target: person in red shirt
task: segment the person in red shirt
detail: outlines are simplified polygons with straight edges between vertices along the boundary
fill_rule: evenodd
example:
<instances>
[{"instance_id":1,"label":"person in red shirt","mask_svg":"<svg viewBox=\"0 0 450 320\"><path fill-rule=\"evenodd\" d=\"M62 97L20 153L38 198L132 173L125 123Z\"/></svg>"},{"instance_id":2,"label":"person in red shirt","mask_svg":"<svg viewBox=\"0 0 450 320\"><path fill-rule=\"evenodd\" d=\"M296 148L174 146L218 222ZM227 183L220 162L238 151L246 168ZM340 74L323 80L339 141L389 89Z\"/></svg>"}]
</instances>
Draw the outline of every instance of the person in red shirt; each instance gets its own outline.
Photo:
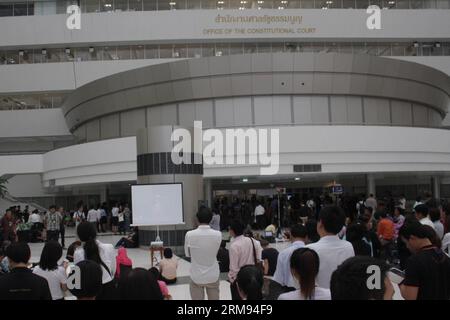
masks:
<instances>
[{"instance_id":1,"label":"person in red shirt","mask_svg":"<svg viewBox=\"0 0 450 320\"><path fill-rule=\"evenodd\" d=\"M381 246L381 254L380 254L383 259L391 260L392 256L392 247L394 242L395 226L392 220L388 218L386 212L383 211L380 215L381 219L378 223L377 230L377 234L380 240Z\"/></svg>"}]
</instances>

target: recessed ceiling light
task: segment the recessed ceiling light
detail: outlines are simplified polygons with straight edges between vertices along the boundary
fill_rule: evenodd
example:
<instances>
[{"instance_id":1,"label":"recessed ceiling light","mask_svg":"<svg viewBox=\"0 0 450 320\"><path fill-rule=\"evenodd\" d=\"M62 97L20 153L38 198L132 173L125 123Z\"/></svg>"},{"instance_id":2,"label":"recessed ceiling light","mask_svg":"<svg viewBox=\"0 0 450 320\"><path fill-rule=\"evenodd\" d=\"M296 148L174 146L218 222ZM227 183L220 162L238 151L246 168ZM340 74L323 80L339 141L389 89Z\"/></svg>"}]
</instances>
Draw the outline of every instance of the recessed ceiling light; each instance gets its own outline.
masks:
<instances>
[{"instance_id":1,"label":"recessed ceiling light","mask_svg":"<svg viewBox=\"0 0 450 320\"><path fill-rule=\"evenodd\" d=\"M243 178L242 181L243 182L248 182L248 179L247 178Z\"/></svg>"},{"instance_id":2,"label":"recessed ceiling light","mask_svg":"<svg viewBox=\"0 0 450 320\"><path fill-rule=\"evenodd\" d=\"M300 177L295 177L294 179L295 181L299 181L300 179Z\"/></svg>"}]
</instances>

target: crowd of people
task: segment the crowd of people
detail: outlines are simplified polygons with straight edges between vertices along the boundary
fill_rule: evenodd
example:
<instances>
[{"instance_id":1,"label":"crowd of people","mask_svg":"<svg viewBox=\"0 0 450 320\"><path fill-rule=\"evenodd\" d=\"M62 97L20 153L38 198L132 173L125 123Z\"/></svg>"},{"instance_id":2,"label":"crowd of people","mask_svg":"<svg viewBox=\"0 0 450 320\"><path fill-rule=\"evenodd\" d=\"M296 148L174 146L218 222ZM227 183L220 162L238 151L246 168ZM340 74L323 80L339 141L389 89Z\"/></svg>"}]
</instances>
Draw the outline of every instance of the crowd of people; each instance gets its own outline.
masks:
<instances>
[{"instance_id":1,"label":"crowd of people","mask_svg":"<svg viewBox=\"0 0 450 320\"><path fill-rule=\"evenodd\" d=\"M190 262L190 295L193 300L220 300L220 273L227 273L232 300L346 300L393 299L396 283L400 295L406 300L450 300L450 206L445 202L426 197L409 206L404 196L377 200L372 194L367 197L346 195L336 199L309 199L297 201L293 197L283 200L283 210L272 208L273 200L266 207L262 201L255 200L253 209L226 210L217 206L212 210L202 205L197 212L198 227L185 233L184 254ZM172 299L168 288L177 281L178 259L170 248L165 248L163 257L158 266L148 269L133 267L133 262L128 255L127 248L138 246L138 230L123 238L115 246L97 240L97 233L102 231L102 214L97 215L93 207L84 215L85 211L78 210L70 217L76 224L77 240L70 245L62 263L63 247L59 244L57 230L61 212L55 206L51 206L45 216L46 241L38 264L30 265L30 249L27 242L13 237L9 222L13 215L10 209L1 220L3 241L0 247L0 299L63 299L68 291L79 299L115 300L120 299L158 300ZM111 211L112 225L118 233L127 226L118 216L126 210L114 205ZM370 270L378 270L378 286L368 286ZM80 286L71 286L69 280L76 270L80 271ZM269 243L289 241L288 246L279 252ZM222 232L225 225L230 234L229 244ZM283 216L266 214L267 211L282 212Z\"/></svg>"}]
</instances>

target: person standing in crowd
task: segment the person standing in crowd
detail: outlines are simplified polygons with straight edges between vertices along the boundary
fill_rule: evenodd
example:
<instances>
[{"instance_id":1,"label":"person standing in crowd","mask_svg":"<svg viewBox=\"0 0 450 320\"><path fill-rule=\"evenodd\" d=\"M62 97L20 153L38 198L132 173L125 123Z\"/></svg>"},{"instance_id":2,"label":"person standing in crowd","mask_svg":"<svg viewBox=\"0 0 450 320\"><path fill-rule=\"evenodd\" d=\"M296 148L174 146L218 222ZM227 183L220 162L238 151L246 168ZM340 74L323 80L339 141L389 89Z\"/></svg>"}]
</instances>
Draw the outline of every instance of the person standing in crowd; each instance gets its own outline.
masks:
<instances>
[{"instance_id":1,"label":"person standing in crowd","mask_svg":"<svg viewBox=\"0 0 450 320\"><path fill-rule=\"evenodd\" d=\"M98 223L98 218L97 211L93 205L91 205L89 210L87 214L87 216L86 220L94 226L97 231L98 231L97 225Z\"/></svg>"},{"instance_id":2,"label":"person standing in crowd","mask_svg":"<svg viewBox=\"0 0 450 320\"><path fill-rule=\"evenodd\" d=\"M355 256L344 261L333 273L331 277L330 288L332 300L392 300L394 293L394 288L388 276L389 267L385 262L371 257L363 256ZM369 279L374 274L368 273L369 267L379 267L381 279L379 287L369 288L367 284Z\"/></svg>"},{"instance_id":3,"label":"person standing in crowd","mask_svg":"<svg viewBox=\"0 0 450 320\"><path fill-rule=\"evenodd\" d=\"M107 208L106 203L103 203L100 207L99 209L100 213L100 229L102 233L105 233L107 229L107 217L108 219Z\"/></svg>"},{"instance_id":4,"label":"person standing in crowd","mask_svg":"<svg viewBox=\"0 0 450 320\"><path fill-rule=\"evenodd\" d=\"M211 218L210 226L213 230L220 231L220 217L219 213L215 210L213 212L212 220Z\"/></svg>"},{"instance_id":5,"label":"person standing in crowd","mask_svg":"<svg viewBox=\"0 0 450 320\"><path fill-rule=\"evenodd\" d=\"M290 260L291 271L295 278L299 283L299 287L300 289L282 294L277 298L280 300L331 300L330 289L321 288L316 285L316 278L319 271L320 262L319 257L315 251L308 248L298 248L292 254Z\"/></svg>"},{"instance_id":6,"label":"person standing in crowd","mask_svg":"<svg viewBox=\"0 0 450 320\"><path fill-rule=\"evenodd\" d=\"M277 264L277 261L279 253L277 249L269 247L269 242L266 240L261 240L260 243L262 247L262 258L264 269L264 275L273 276L275 272Z\"/></svg>"},{"instance_id":7,"label":"person standing in crowd","mask_svg":"<svg viewBox=\"0 0 450 320\"><path fill-rule=\"evenodd\" d=\"M430 208L429 211L429 216L434 226L434 228L438 237L438 238L442 240L444 235L444 226L441 221L441 213L439 209L437 208Z\"/></svg>"},{"instance_id":8,"label":"person standing in crowd","mask_svg":"<svg viewBox=\"0 0 450 320\"><path fill-rule=\"evenodd\" d=\"M231 242L229 251L230 253L230 269L228 276L231 286L230 286L232 298L234 300L240 300L240 296L236 284L236 277L239 271L243 266L250 265L256 265L261 263L262 250L260 242L250 237L243 236L245 225L240 220L234 219L230 227L230 236L233 237L233 241Z\"/></svg>"},{"instance_id":9,"label":"person standing in crowd","mask_svg":"<svg viewBox=\"0 0 450 320\"><path fill-rule=\"evenodd\" d=\"M290 262L291 256L293 252L297 249L305 247L308 238L307 235L307 231L306 227L300 224L295 224L290 227L290 239L291 244L286 248L279 253L277 261L276 269L274 275L272 279L281 285L286 287L298 289L298 282L294 279L291 271Z\"/></svg>"},{"instance_id":10,"label":"person standing in crowd","mask_svg":"<svg viewBox=\"0 0 450 320\"><path fill-rule=\"evenodd\" d=\"M60 232L62 249L65 249L65 220L66 214L64 209L61 205L58 210L59 215L60 213L61 219L59 231Z\"/></svg>"},{"instance_id":11,"label":"person standing in crowd","mask_svg":"<svg viewBox=\"0 0 450 320\"><path fill-rule=\"evenodd\" d=\"M419 204L414 208L416 219L421 223L425 225L427 225L435 229L435 227L433 223L429 218L429 209L427 205L423 204Z\"/></svg>"},{"instance_id":12,"label":"person standing in crowd","mask_svg":"<svg viewBox=\"0 0 450 320\"><path fill-rule=\"evenodd\" d=\"M254 214L255 218L255 222L257 229L264 229L264 218L265 210L261 203L259 201L256 207L255 206Z\"/></svg>"},{"instance_id":13,"label":"person standing in crowd","mask_svg":"<svg viewBox=\"0 0 450 320\"><path fill-rule=\"evenodd\" d=\"M37 223L42 223L41 218L40 214L39 216L39 212L36 208L36 210L33 210L32 214L29 216L28 223L36 224Z\"/></svg>"},{"instance_id":14,"label":"person standing in crowd","mask_svg":"<svg viewBox=\"0 0 450 320\"><path fill-rule=\"evenodd\" d=\"M118 229L120 235L125 234L125 221L124 212L124 208L122 205L119 207L118 218Z\"/></svg>"},{"instance_id":15,"label":"person standing in crowd","mask_svg":"<svg viewBox=\"0 0 450 320\"><path fill-rule=\"evenodd\" d=\"M122 300L163 300L163 296L159 285L156 278L152 275L154 274L143 268L135 268L129 272L125 279L124 278L123 284L120 289L120 295Z\"/></svg>"},{"instance_id":16,"label":"person standing in crowd","mask_svg":"<svg viewBox=\"0 0 450 320\"><path fill-rule=\"evenodd\" d=\"M58 262L61 258L63 253L61 245L57 242L53 241L48 241L45 245L42 251L40 259L39 264L34 268L33 273L46 279L48 283L50 289L51 295L53 300L64 300L64 292L67 291L67 280L66 269L62 266L58 266Z\"/></svg>"},{"instance_id":17,"label":"person standing in crowd","mask_svg":"<svg viewBox=\"0 0 450 320\"><path fill-rule=\"evenodd\" d=\"M337 266L347 259L354 256L353 246L347 241L339 239L337 235L343 227L345 222L345 215L341 208L334 206L327 206L322 209L319 214L319 221L317 225L317 230L321 238L318 242L306 245L315 251L319 254L320 266L317 281L319 287L325 288L329 288L331 275L334 270L336 270Z\"/></svg>"},{"instance_id":18,"label":"person standing in crowd","mask_svg":"<svg viewBox=\"0 0 450 320\"><path fill-rule=\"evenodd\" d=\"M10 273L4 275L0 277L0 300L51 300L52 297L47 280L35 274L28 268L28 264L31 254L30 248L27 243L23 242L11 243L6 250L6 256L8 256Z\"/></svg>"},{"instance_id":19,"label":"person standing in crowd","mask_svg":"<svg viewBox=\"0 0 450 320\"><path fill-rule=\"evenodd\" d=\"M356 256L357 255L361 255L372 256L372 250L371 246L369 242L365 237L367 232L366 226L359 221L352 224L347 228L346 233L345 239L352 244Z\"/></svg>"},{"instance_id":20,"label":"person standing in crowd","mask_svg":"<svg viewBox=\"0 0 450 320\"><path fill-rule=\"evenodd\" d=\"M401 194L399 198L399 203L398 207L399 207L404 210L406 210L406 198L404 194Z\"/></svg>"},{"instance_id":21,"label":"person standing in crowd","mask_svg":"<svg viewBox=\"0 0 450 320\"><path fill-rule=\"evenodd\" d=\"M424 204L422 201L422 199L419 195L418 197L417 195L416 200L413 206L413 210L415 210L416 206Z\"/></svg>"},{"instance_id":22,"label":"person standing in crowd","mask_svg":"<svg viewBox=\"0 0 450 320\"><path fill-rule=\"evenodd\" d=\"M118 230L119 220L119 209L117 201L113 206L111 210L111 216L112 232L115 234L117 234Z\"/></svg>"},{"instance_id":23,"label":"person standing in crowd","mask_svg":"<svg viewBox=\"0 0 450 320\"><path fill-rule=\"evenodd\" d=\"M369 194L369 196L365 201L365 207L371 207L374 213L376 211L377 207L377 201L373 194Z\"/></svg>"},{"instance_id":24,"label":"person standing in crowd","mask_svg":"<svg viewBox=\"0 0 450 320\"><path fill-rule=\"evenodd\" d=\"M222 240L221 243L220 247L217 254L217 260L219 264L220 273L228 273L229 271L229 252L227 248L226 250L226 241Z\"/></svg>"},{"instance_id":25,"label":"person standing in crowd","mask_svg":"<svg viewBox=\"0 0 450 320\"><path fill-rule=\"evenodd\" d=\"M5 215L1 218L0 223L0 227L2 231L3 242L4 241L9 241L13 242L16 240L15 227L15 222L12 213L11 209L7 209Z\"/></svg>"},{"instance_id":26,"label":"person standing in crowd","mask_svg":"<svg viewBox=\"0 0 450 320\"><path fill-rule=\"evenodd\" d=\"M79 224L85 220L84 208L82 204L81 203L78 207L78 210L74 213L73 218L75 222L75 228L77 229Z\"/></svg>"},{"instance_id":27,"label":"person standing in crowd","mask_svg":"<svg viewBox=\"0 0 450 320\"><path fill-rule=\"evenodd\" d=\"M236 277L236 286L240 299L238 300L255 300L255 301L263 299L262 289L264 284L264 279L263 274L261 269L254 265L244 265L239 271Z\"/></svg>"},{"instance_id":28,"label":"person standing in crowd","mask_svg":"<svg viewBox=\"0 0 450 320\"><path fill-rule=\"evenodd\" d=\"M163 258L160 262L159 266L160 276L160 280L164 281L167 284L172 284L176 283L177 279L177 274L178 262L177 258L174 257L173 254L172 250L169 248L165 248L163 254Z\"/></svg>"},{"instance_id":29,"label":"person standing in crowd","mask_svg":"<svg viewBox=\"0 0 450 320\"><path fill-rule=\"evenodd\" d=\"M394 238L397 239L400 228L403 226L405 219L404 213L404 209L402 207L398 206L396 206L394 210L393 223L394 221Z\"/></svg>"},{"instance_id":30,"label":"person standing in crowd","mask_svg":"<svg viewBox=\"0 0 450 320\"><path fill-rule=\"evenodd\" d=\"M131 217L131 211L128 204L126 203L125 203L123 211L124 219L124 231L128 233L130 231Z\"/></svg>"},{"instance_id":31,"label":"person standing in crowd","mask_svg":"<svg viewBox=\"0 0 450 320\"><path fill-rule=\"evenodd\" d=\"M400 285L401 294L405 300L450 300L450 258L439 248L432 244L431 240L436 236L431 229L416 221L412 221L405 224L400 230L400 237L406 244L412 254L406 262L405 277L403 281Z\"/></svg>"},{"instance_id":32,"label":"person standing in crowd","mask_svg":"<svg viewBox=\"0 0 450 320\"><path fill-rule=\"evenodd\" d=\"M201 206L197 214L197 218L199 225L197 229L186 232L184 248L186 257L191 257L191 264L190 275L191 279L190 286L190 292L192 300L203 300L205 296L205 290L209 300L219 300L219 266L216 258L222 240L222 236L221 232L211 229L210 224L212 217L212 213L207 207Z\"/></svg>"},{"instance_id":33,"label":"person standing in crowd","mask_svg":"<svg viewBox=\"0 0 450 320\"><path fill-rule=\"evenodd\" d=\"M101 266L103 274L102 283L103 283L101 293L96 298L100 300L113 300L117 299L117 294L114 280L115 268L115 259L116 255L114 247L110 244L106 244L102 243L96 239L96 229L94 225L88 222L82 222L77 228L77 233L80 240L82 241L83 245L77 248L74 254L74 263L76 264L81 261L86 260L92 260Z\"/></svg>"},{"instance_id":34,"label":"person standing in crowd","mask_svg":"<svg viewBox=\"0 0 450 320\"><path fill-rule=\"evenodd\" d=\"M93 261L89 260L84 260L77 263L76 265L79 269L80 273L80 286L74 286L70 290L71 294L75 296L79 300L95 300L97 296L98 296L102 289L102 270L99 264Z\"/></svg>"},{"instance_id":35,"label":"person standing in crowd","mask_svg":"<svg viewBox=\"0 0 450 320\"><path fill-rule=\"evenodd\" d=\"M99 203L96 207L97 221L96 223L97 233L101 233L103 231L101 227L101 223L102 211L101 206Z\"/></svg>"},{"instance_id":36,"label":"person standing in crowd","mask_svg":"<svg viewBox=\"0 0 450 320\"><path fill-rule=\"evenodd\" d=\"M392 249L394 242L395 227L393 221L387 217L385 210L379 214L381 219L378 223L377 228L377 234L379 238L381 245L381 257L384 259L392 260Z\"/></svg>"},{"instance_id":37,"label":"person standing in crowd","mask_svg":"<svg viewBox=\"0 0 450 320\"><path fill-rule=\"evenodd\" d=\"M58 242L59 240L60 226L61 226L62 218L61 214L57 211L56 210L56 206L52 204L49 208L49 212L46 213L44 220L44 226L46 230L47 236L47 241L54 241Z\"/></svg>"}]
</instances>

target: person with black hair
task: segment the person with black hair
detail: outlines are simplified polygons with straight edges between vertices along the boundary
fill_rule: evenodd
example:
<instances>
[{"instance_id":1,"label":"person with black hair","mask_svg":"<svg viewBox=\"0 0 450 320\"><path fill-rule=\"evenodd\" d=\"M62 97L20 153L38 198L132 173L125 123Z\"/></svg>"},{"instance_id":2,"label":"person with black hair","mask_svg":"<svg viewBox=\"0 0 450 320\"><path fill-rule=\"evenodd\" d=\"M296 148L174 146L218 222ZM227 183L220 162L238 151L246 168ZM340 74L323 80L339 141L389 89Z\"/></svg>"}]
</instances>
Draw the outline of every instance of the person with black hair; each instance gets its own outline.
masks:
<instances>
[{"instance_id":1,"label":"person with black hair","mask_svg":"<svg viewBox=\"0 0 450 320\"><path fill-rule=\"evenodd\" d=\"M103 274L101 266L97 263L91 260L83 260L76 264L80 273L80 286L74 286L68 290L79 300L95 300L98 296L103 288L102 281ZM72 272L75 272L75 268ZM71 272L70 276L73 274Z\"/></svg>"},{"instance_id":2,"label":"person with black hair","mask_svg":"<svg viewBox=\"0 0 450 320\"><path fill-rule=\"evenodd\" d=\"M197 213L197 218L199 225L197 229L187 232L185 238L185 243L184 247L186 257L191 257L191 264L190 275L191 279L190 288L190 292L192 300L203 300L206 292L209 300L219 300L219 278L220 272L217 260L217 255L222 239L221 231L213 230L209 224L212 218L212 214L209 208L202 206Z\"/></svg>"},{"instance_id":3,"label":"person with black hair","mask_svg":"<svg viewBox=\"0 0 450 320\"><path fill-rule=\"evenodd\" d=\"M345 240L341 240L337 235L343 228L345 221L345 215L341 208L334 206L327 206L322 209L319 214L319 221L317 225L317 231L321 238L318 242L306 245L311 249L315 250L319 256L320 260L320 266L317 281L319 287L329 288L330 284L330 278L333 271L336 270L337 266L347 259L355 255L353 247L351 243Z\"/></svg>"},{"instance_id":4,"label":"person with black hair","mask_svg":"<svg viewBox=\"0 0 450 320\"><path fill-rule=\"evenodd\" d=\"M400 290L403 297L407 300L450 300L450 258L438 247L433 243L436 236L432 229L416 221L412 221L405 224L400 230L400 236L412 254L408 259L406 263L405 274L405 279L400 285Z\"/></svg>"},{"instance_id":5,"label":"person with black hair","mask_svg":"<svg viewBox=\"0 0 450 320\"><path fill-rule=\"evenodd\" d=\"M263 239L260 243L262 247L262 257L264 269L264 275L273 276L275 272L277 264L277 261L279 253L277 249L275 248L269 247L269 243L268 241Z\"/></svg>"},{"instance_id":6,"label":"person with black hair","mask_svg":"<svg viewBox=\"0 0 450 320\"><path fill-rule=\"evenodd\" d=\"M219 264L219 268L221 273L228 273L229 271L229 252L227 248L226 250L226 241L222 239L220 247L217 254L217 259Z\"/></svg>"},{"instance_id":7,"label":"person with black hair","mask_svg":"<svg viewBox=\"0 0 450 320\"><path fill-rule=\"evenodd\" d=\"M169 292L166 282L165 282L161 280L157 280L159 287L164 298L164 300L171 300L172 298ZM159 268L153 267L148 270L151 274L152 274L154 278L159 279L161 275L158 269Z\"/></svg>"},{"instance_id":8,"label":"person with black hair","mask_svg":"<svg viewBox=\"0 0 450 320\"><path fill-rule=\"evenodd\" d=\"M320 262L319 257L315 251L308 248L298 248L292 254L290 260L291 271L295 278L299 283L299 289L282 294L278 297L278 300L330 300L331 298L329 289L321 288L316 285L316 278L319 271Z\"/></svg>"},{"instance_id":9,"label":"person with black hair","mask_svg":"<svg viewBox=\"0 0 450 320\"><path fill-rule=\"evenodd\" d=\"M169 248L165 248L163 252L163 259L161 259L159 266L160 275L159 279L163 281L167 284L172 284L176 283L177 279L177 275L178 259L173 256L173 251Z\"/></svg>"},{"instance_id":10,"label":"person with black hair","mask_svg":"<svg viewBox=\"0 0 450 320\"><path fill-rule=\"evenodd\" d=\"M58 242L54 241L48 241L45 245L42 251L39 263L33 270L33 273L42 277L46 279L48 283L53 300L64 300L64 293L67 289L67 279L66 270L63 266L59 266L58 262L62 256L63 251L61 246Z\"/></svg>"},{"instance_id":11,"label":"person with black hair","mask_svg":"<svg viewBox=\"0 0 450 320\"><path fill-rule=\"evenodd\" d=\"M336 268L331 277L330 288L332 300L392 300L394 293L393 285L387 275L389 267L385 262L371 257L363 256L356 256L346 260ZM372 282L368 277L373 277L373 273L368 272L369 268L374 268L374 270L379 270L381 278L379 282L379 286L375 286L371 289L367 284Z\"/></svg>"},{"instance_id":12,"label":"person with black hair","mask_svg":"<svg viewBox=\"0 0 450 320\"><path fill-rule=\"evenodd\" d=\"M156 277L152 273L147 270L143 268L135 268L129 272L124 280L123 284L120 289L120 295L122 300L163 300L163 295L161 291Z\"/></svg>"},{"instance_id":13,"label":"person with black hair","mask_svg":"<svg viewBox=\"0 0 450 320\"><path fill-rule=\"evenodd\" d=\"M367 231L366 227L363 223L355 222L347 227L346 231L346 235L345 239L352 244L355 254L355 255L359 255L372 256L372 251L371 246L365 238Z\"/></svg>"},{"instance_id":14,"label":"person with black hair","mask_svg":"<svg viewBox=\"0 0 450 320\"><path fill-rule=\"evenodd\" d=\"M357 222L364 226L365 232L363 237L363 241L364 241L370 246L371 250L370 256L376 258L378 258L380 254L381 244L379 239L376 233L372 230L373 228L372 222L371 215L365 214L361 216L360 216Z\"/></svg>"},{"instance_id":15,"label":"person with black hair","mask_svg":"<svg viewBox=\"0 0 450 320\"><path fill-rule=\"evenodd\" d=\"M66 253L66 258L69 262L73 262L74 260L74 254L77 248L81 246L83 244L78 240L76 240L70 245L69 246Z\"/></svg>"},{"instance_id":16,"label":"person with black hair","mask_svg":"<svg viewBox=\"0 0 450 320\"><path fill-rule=\"evenodd\" d=\"M434 226L434 230L435 230L437 235L439 239L442 239L444 235L444 226L441 221L441 213L439 209L434 207L429 209L429 216Z\"/></svg>"},{"instance_id":17,"label":"person with black hair","mask_svg":"<svg viewBox=\"0 0 450 320\"><path fill-rule=\"evenodd\" d=\"M432 221L430 220L429 215L429 207L425 204L418 204L414 209L415 215L417 220L421 223L425 225L428 225L434 229L435 227Z\"/></svg>"},{"instance_id":18,"label":"person with black hair","mask_svg":"<svg viewBox=\"0 0 450 320\"><path fill-rule=\"evenodd\" d=\"M231 242L229 251L230 253L230 269L228 276L230 283L230 288L233 300L240 300L240 296L237 290L236 283L235 283L237 274L242 267L246 265L259 265L262 261L262 249L260 242L250 237L244 236L245 225L239 220L236 219L232 221L230 228L230 236L234 238Z\"/></svg>"},{"instance_id":19,"label":"person with black hair","mask_svg":"<svg viewBox=\"0 0 450 320\"><path fill-rule=\"evenodd\" d=\"M11 243L6 250L6 255L9 261L9 265L10 273L0 277L0 300L51 300L52 298L47 280L37 275L33 274L28 265L31 254L30 248L26 242L18 242L16 243Z\"/></svg>"},{"instance_id":20,"label":"person with black hair","mask_svg":"<svg viewBox=\"0 0 450 320\"><path fill-rule=\"evenodd\" d=\"M105 244L95 239L97 235L96 226L86 221L79 224L77 228L77 233L79 238L83 244L82 246L77 248L74 254L74 263L76 264L81 261L86 260L92 260L101 266L103 274L102 281L103 284L101 293L97 297L98 300L112 300L117 298L117 295L114 277L116 265L116 253L113 246L110 244Z\"/></svg>"},{"instance_id":21,"label":"person with black hair","mask_svg":"<svg viewBox=\"0 0 450 320\"><path fill-rule=\"evenodd\" d=\"M305 247L308 240L307 231L306 227L301 224L297 223L290 227L289 235L290 245L279 253L277 260L276 270L272 279L282 286L292 288L298 288L298 282L293 277L290 266L290 261L292 253L297 249Z\"/></svg>"},{"instance_id":22,"label":"person with black hair","mask_svg":"<svg viewBox=\"0 0 450 320\"><path fill-rule=\"evenodd\" d=\"M318 233L317 232L317 220L313 219L308 219L304 225L306 227L307 233L307 243L312 243L316 242L320 240L320 237Z\"/></svg>"},{"instance_id":23,"label":"person with black hair","mask_svg":"<svg viewBox=\"0 0 450 320\"><path fill-rule=\"evenodd\" d=\"M262 300L263 298L262 290L264 283L264 279L263 274L261 269L254 265L246 265L241 268L237 274L236 279L236 283L237 291L240 297L240 300Z\"/></svg>"}]
</instances>

